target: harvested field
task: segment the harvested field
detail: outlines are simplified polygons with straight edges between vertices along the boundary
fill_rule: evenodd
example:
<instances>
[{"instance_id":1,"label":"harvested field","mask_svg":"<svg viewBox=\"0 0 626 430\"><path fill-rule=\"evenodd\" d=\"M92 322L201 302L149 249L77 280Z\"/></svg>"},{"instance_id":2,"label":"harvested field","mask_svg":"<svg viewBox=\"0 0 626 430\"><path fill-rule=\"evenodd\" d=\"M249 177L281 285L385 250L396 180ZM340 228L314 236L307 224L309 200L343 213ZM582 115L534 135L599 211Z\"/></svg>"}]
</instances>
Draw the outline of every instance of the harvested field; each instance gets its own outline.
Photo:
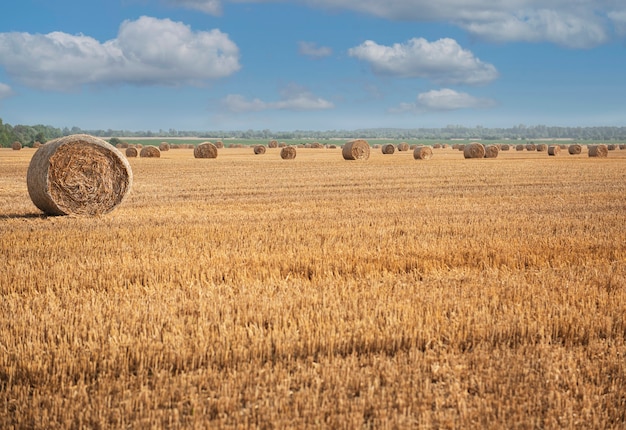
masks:
<instances>
[{"instance_id":1,"label":"harvested field","mask_svg":"<svg viewBox=\"0 0 626 430\"><path fill-rule=\"evenodd\" d=\"M341 150L298 149L298 157L286 163L276 149L259 158L249 148L223 148L209 168L193 159L193 148L163 152L159 161L139 157L128 159L134 174L132 193L112 213L97 217L46 217L32 204L27 193L26 174L33 151L0 149L0 292L0 428L580 428L588 429L623 428L626 422L626 206L625 151L610 151L606 158L554 157L535 151L502 151L496 159L468 162L459 150L439 149L430 162L418 163L410 156L388 156L374 150L364 162L345 162Z\"/></svg>"}]
</instances>

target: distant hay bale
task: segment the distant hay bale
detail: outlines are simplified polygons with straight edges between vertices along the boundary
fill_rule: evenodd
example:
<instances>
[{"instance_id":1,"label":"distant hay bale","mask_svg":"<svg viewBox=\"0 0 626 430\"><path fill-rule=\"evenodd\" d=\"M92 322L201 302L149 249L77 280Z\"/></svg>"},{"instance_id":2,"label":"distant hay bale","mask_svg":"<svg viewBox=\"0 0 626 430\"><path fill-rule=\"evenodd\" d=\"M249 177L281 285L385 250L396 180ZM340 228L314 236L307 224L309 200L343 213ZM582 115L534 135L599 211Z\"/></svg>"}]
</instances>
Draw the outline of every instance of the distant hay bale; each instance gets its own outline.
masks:
<instances>
[{"instance_id":1,"label":"distant hay bale","mask_svg":"<svg viewBox=\"0 0 626 430\"><path fill-rule=\"evenodd\" d=\"M160 158L161 152L156 146L146 146L142 148L139 154L141 158Z\"/></svg>"},{"instance_id":2,"label":"distant hay bale","mask_svg":"<svg viewBox=\"0 0 626 430\"><path fill-rule=\"evenodd\" d=\"M392 144L383 144L381 148L382 154L391 155L389 154L394 154L395 150L395 146Z\"/></svg>"},{"instance_id":3,"label":"distant hay bale","mask_svg":"<svg viewBox=\"0 0 626 430\"><path fill-rule=\"evenodd\" d=\"M343 158L346 160L365 160L369 159L370 153L370 149L369 144L366 140L362 139L357 139L346 142L344 145L342 151Z\"/></svg>"},{"instance_id":4,"label":"distant hay bale","mask_svg":"<svg viewBox=\"0 0 626 430\"><path fill-rule=\"evenodd\" d=\"M617 149L617 145L615 144L611 144L607 145L608 150L611 151L615 150Z\"/></svg>"},{"instance_id":5,"label":"distant hay bale","mask_svg":"<svg viewBox=\"0 0 626 430\"><path fill-rule=\"evenodd\" d=\"M197 145L194 149L194 158L210 158L212 159L217 158L218 152L217 147L213 143L209 142L204 142Z\"/></svg>"},{"instance_id":6,"label":"distant hay bale","mask_svg":"<svg viewBox=\"0 0 626 430\"><path fill-rule=\"evenodd\" d=\"M268 148L277 148L278 146L278 142L275 140L270 140L268 143Z\"/></svg>"},{"instance_id":7,"label":"distant hay bale","mask_svg":"<svg viewBox=\"0 0 626 430\"><path fill-rule=\"evenodd\" d=\"M459 151L464 151L466 145L464 144L459 144L458 143L457 148Z\"/></svg>"},{"instance_id":8,"label":"distant hay bale","mask_svg":"<svg viewBox=\"0 0 626 430\"><path fill-rule=\"evenodd\" d=\"M143 145L141 144L136 144L135 147L139 150L141 150L143 147ZM126 144L127 146L124 147L128 147L128 145L129 144Z\"/></svg>"},{"instance_id":9,"label":"distant hay bale","mask_svg":"<svg viewBox=\"0 0 626 430\"><path fill-rule=\"evenodd\" d=\"M14 141L12 144L11 148L14 150L20 150L22 149L22 145L21 142L17 141Z\"/></svg>"},{"instance_id":10,"label":"distant hay bale","mask_svg":"<svg viewBox=\"0 0 626 430\"><path fill-rule=\"evenodd\" d=\"M410 147L409 147L408 143L404 142L402 142L397 145L398 152L399 151L408 151Z\"/></svg>"},{"instance_id":11,"label":"distant hay bale","mask_svg":"<svg viewBox=\"0 0 626 430\"><path fill-rule=\"evenodd\" d=\"M503 151L509 151L510 149L510 145L506 144L502 144L500 148Z\"/></svg>"},{"instance_id":12,"label":"distant hay bale","mask_svg":"<svg viewBox=\"0 0 626 430\"><path fill-rule=\"evenodd\" d=\"M254 153L258 155L265 154L266 151L266 147L262 145L255 145L253 149Z\"/></svg>"},{"instance_id":13,"label":"distant hay bale","mask_svg":"<svg viewBox=\"0 0 626 430\"><path fill-rule=\"evenodd\" d=\"M603 144L598 144L600 145L590 145L588 148L588 156L591 157L606 158L608 154L608 149L607 145Z\"/></svg>"},{"instance_id":14,"label":"distant hay bale","mask_svg":"<svg viewBox=\"0 0 626 430\"><path fill-rule=\"evenodd\" d=\"M619 147L620 150L625 150L626 148L626 144L620 144Z\"/></svg>"},{"instance_id":15,"label":"distant hay bale","mask_svg":"<svg viewBox=\"0 0 626 430\"><path fill-rule=\"evenodd\" d=\"M548 148L548 155L551 156L556 156L560 153L561 149L559 145L550 145Z\"/></svg>"},{"instance_id":16,"label":"distant hay bale","mask_svg":"<svg viewBox=\"0 0 626 430\"><path fill-rule=\"evenodd\" d=\"M328 149L335 149L337 148L335 144L332 144L328 146Z\"/></svg>"},{"instance_id":17,"label":"distant hay bale","mask_svg":"<svg viewBox=\"0 0 626 430\"><path fill-rule=\"evenodd\" d=\"M464 146L463 150L464 158L468 159L473 158L484 158L485 154L485 147L481 143L477 142L473 142Z\"/></svg>"},{"instance_id":18,"label":"distant hay bale","mask_svg":"<svg viewBox=\"0 0 626 430\"><path fill-rule=\"evenodd\" d=\"M126 148L125 153L126 157L137 157L138 155L138 150L134 147L128 147L130 148Z\"/></svg>"},{"instance_id":19,"label":"distant hay bale","mask_svg":"<svg viewBox=\"0 0 626 430\"><path fill-rule=\"evenodd\" d=\"M282 159L284 159L288 160L295 159L296 155L296 148L293 146L286 146L281 148L280 155Z\"/></svg>"},{"instance_id":20,"label":"distant hay bale","mask_svg":"<svg viewBox=\"0 0 626 430\"><path fill-rule=\"evenodd\" d=\"M497 158L498 155L500 150L498 146L496 145L490 145L485 147L485 152L484 157L487 158Z\"/></svg>"},{"instance_id":21,"label":"distant hay bale","mask_svg":"<svg viewBox=\"0 0 626 430\"><path fill-rule=\"evenodd\" d=\"M321 149L325 146L318 142L312 142L311 144L311 148L317 149Z\"/></svg>"},{"instance_id":22,"label":"distant hay bale","mask_svg":"<svg viewBox=\"0 0 626 430\"><path fill-rule=\"evenodd\" d=\"M159 150L162 151L169 151L170 149L170 144L167 142L161 142L159 146Z\"/></svg>"},{"instance_id":23,"label":"distant hay bale","mask_svg":"<svg viewBox=\"0 0 626 430\"><path fill-rule=\"evenodd\" d=\"M536 150L539 152L546 152L548 149L548 145L546 144L540 144L536 146Z\"/></svg>"},{"instance_id":24,"label":"distant hay bale","mask_svg":"<svg viewBox=\"0 0 626 430\"><path fill-rule=\"evenodd\" d=\"M516 151L523 151L525 149L524 145L518 144L520 145L516 145Z\"/></svg>"},{"instance_id":25,"label":"distant hay bale","mask_svg":"<svg viewBox=\"0 0 626 430\"><path fill-rule=\"evenodd\" d=\"M37 141L36 140L33 144L33 148L38 148L42 145L41 142Z\"/></svg>"},{"instance_id":26,"label":"distant hay bale","mask_svg":"<svg viewBox=\"0 0 626 430\"><path fill-rule=\"evenodd\" d=\"M282 148L287 146L288 145L284 142L280 142L279 144L278 142L278 147Z\"/></svg>"},{"instance_id":27,"label":"distant hay bale","mask_svg":"<svg viewBox=\"0 0 626 430\"><path fill-rule=\"evenodd\" d=\"M414 159L419 160L427 160L431 159L433 155L433 151L431 147L429 146L416 146L413 152L413 155Z\"/></svg>"},{"instance_id":28,"label":"distant hay bale","mask_svg":"<svg viewBox=\"0 0 626 430\"><path fill-rule=\"evenodd\" d=\"M119 150L104 140L86 134L79 134L62 137L49 142L39 148L32 157L27 174L27 182L28 192L33 203L46 214L53 215L95 215L108 213L121 203L131 189L133 176L129 163Z\"/></svg>"},{"instance_id":29,"label":"distant hay bale","mask_svg":"<svg viewBox=\"0 0 626 430\"><path fill-rule=\"evenodd\" d=\"M224 148L224 144L223 142L218 140L213 144L215 145L217 149L221 149Z\"/></svg>"},{"instance_id":30,"label":"distant hay bale","mask_svg":"<svg viewBox=\"0 0 626 430\"><path fill-rule=\"evenodd\" d=\"M527 151L536 151L536 145L534 144L527 144L525 148L526 148Z\"/></svg>"},{"instance_id":31,"label":"distant hay bale","mask_svg":"<svg viewBox=\"0 0 626 430\"><path fill-rule=\"evenodd\" d=\"M568 146L568 153L571 155L577 155L581 154L582 150L582 146L578 144L573 144Z\"/></svg>"},{"instance_id":32,"label":"distant hay bale","mask_svg":"<svg viewBox=\"0 0 626 430\"><path fill-rule=\"evenodd\" d=\"M433 149L441 149L442 147L443 146L439 143L437 143L433 145Z\"/></svg>"}]
</instances>

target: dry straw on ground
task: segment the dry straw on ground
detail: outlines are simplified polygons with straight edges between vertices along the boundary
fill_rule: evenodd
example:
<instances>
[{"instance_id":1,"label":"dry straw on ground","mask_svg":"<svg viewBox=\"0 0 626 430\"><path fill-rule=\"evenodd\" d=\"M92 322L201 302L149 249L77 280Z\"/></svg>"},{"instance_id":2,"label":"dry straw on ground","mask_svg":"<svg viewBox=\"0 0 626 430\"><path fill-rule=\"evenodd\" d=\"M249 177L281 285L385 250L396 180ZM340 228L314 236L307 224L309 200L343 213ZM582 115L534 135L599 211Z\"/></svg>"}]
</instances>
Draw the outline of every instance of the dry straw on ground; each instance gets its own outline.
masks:
<instances>
[{"instance_id":1,"label":"dry straw on ground","mask_svg":"<svg viewBox=\"0 0 626 430\"><path fill-rule=\"evenodd\" d=\"M194 158L217 158L218 153L217 148L213 143L209 142L204 142L194 147Z\"/></svg>"},{"instance_id":2,"label":"dry straw on ground","mask_svg":"<svg viewBox=\"0 0 626 430\"><path fill-rule=\"evenodd\" d=\"M560 146L556 145L552 145L548 147L548 155L551 156L555 156L559 154L561 149Z\"/></svg>"},{"instance_id":3,"label":"dry straw on ground","mask_svg":"<svg viewBox=\"0 0 626 430\"><path fill-rule=\"evenodd\" d=\"M431 147L427 146L416 146L413 152L414 159L419 160L427 160L431 159L433 155L433 151Z\"/></svg>"},{"instance_id":4,"label":"dry straw on ground","mask_svg":"<svg viewBox=\"0 0 626 430\"><path fill-rule=\"evenodd\" d=\"M472 142L472 143L465 145L463 150L464 158L468 159L471 158L485 158L485 147L481 143L477 142Z\"/></svg>"},{"instance_id":5,"label":"dry straw on ground","mask_svg":"<svg viewBox=\"0 0 626 430\"><path fill-rule=\"evenodd\" d=\"M490 145L485 147L485 153L484 157L487 158L497 158L497 157L499 153L499 147L496 145Z\"/></svg>"},{"instance_id":6,"label":"dry straw on ground","mask_svg":"<svg viewBox=\"0 0 626 430\"><path fill-rule=\"evenodd\" d=\"M582 150L582 146L578 144L573 144L568 146L568 153L571 155L577 155L581 154Z\"/></svg>"},{"instance_id":7,"label":"dry straw on ground","mask_svg":"<svg viewBox=\"0 0 626 430\"><path fill-rule=\"evenodd\" d=\"M296 155L296 148L293 146L283 146L280 152L280 155L282 159L295 159Z\"/></svg>"},{"instance_id":8,"label":"dry straw on ground","mask_svg":"<svg viewBox=\"0 0 626 430\"><path fill-rule=\"evenodd\" d=\"M126 159L119 151L107 142L89 135L69 135L52 141L40 147L31 159L27 174L27 182L28 192L33 203L45 213L52 215L83 214L94 215L108 213L121 203L131 189L133 176L131 168Z\"/></svg>"},{"instance_id":9,"label":"dry straw on ground","mask_svg":"<svg viewBox=\"0 0 626 430\"><path fill-rule=\"evenodd\" d=\"M598 144L600 145L590 145L588 148L588 155L589 157L593 157L604 158L608 156L608 149L607 145L603 144Z\"/></svg>"},{"instance_id":10,"label":"dry straw on ground","mask_svg":"<svg viewBox=\"0 0 626 430\"><path fill-rule=\"evenodd\" d=\"M362 139L355 139L345 143L342 149L342 155L345 160L365 160L369 159L370 153L370 148L369 144L366 140Z\"/></svg>"},{"instance_id":11,"label":"dry straw on ground","mask_svg":"<svg viewBox=\"0 0 626 430\"><path fill-rule=\"evenodd\" d=\"M383 144L381 148L382 154L388 154L386 155L394 154L395 150L395 146L392 144Z\"/></svg>"},{"instance_id":12,"label":"dry straw on ground","mask_svg":"<svg viewBox=\"0 0 626 430\"><path fill-rule=\"evenodd\" d=\"M262 145L255 145L253 149L254 153L254 154L259 155L265 154L266 150L266 147Z\"/></svg>"},{"instance_id":13,"label":"dry straw on ground","mask_svg":"<svg viewBox=\"0 0 626 430\"><path fill-rule=\"evenodd\" d=\"M141 147L140 156L140 157L147 158L160 158L161 152L158 147L152 146L146 146L142 148Z\"/></svg>"},{"instance_id":14,"label":"dry straw on ground","mask_svg":"<svg viewBox=\"0 0 626 430\"><path fill-rule=\"evenodd\" d=\"M125 155L130 158L133 157L137 157L138 155L138 150L134 147L130 147L125 150Z\"/></svg>"}]
</instances>

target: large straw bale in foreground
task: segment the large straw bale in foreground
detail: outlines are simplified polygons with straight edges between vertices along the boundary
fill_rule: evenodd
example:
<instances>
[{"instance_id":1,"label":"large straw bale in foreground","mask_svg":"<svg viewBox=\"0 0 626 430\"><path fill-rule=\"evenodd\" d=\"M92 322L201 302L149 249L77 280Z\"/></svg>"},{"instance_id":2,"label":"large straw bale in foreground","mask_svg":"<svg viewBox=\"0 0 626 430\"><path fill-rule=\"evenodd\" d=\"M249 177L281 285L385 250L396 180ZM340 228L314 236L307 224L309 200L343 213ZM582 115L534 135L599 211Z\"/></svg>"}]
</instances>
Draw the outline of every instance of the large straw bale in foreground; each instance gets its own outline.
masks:
<instances>
[{"instance_id":1,"label":"large straw bale in foreground","mask_svg":"<svg viewBox=\"0 0 626 430\"><path fill-rule=\"evenodd\" d=\"M588 155L589 157L593 157L604 158L608 156L608 149L607 145L603 144L598 144L600 145L590 145L588 148Z\"/></svg>"},{"instance_id":2,"label":"large straw bale in foreground","mask_svg":"<svg viewBox=\"0 0 626 430\"><path fill-rule=\"evenodd\" d=\"M366 140L362 139L357 139L345 143L342 150L342 155L345 160L367 160L370 155L370 148L369 144Z\"/></svg>"},{"instance_id":3,"label":"large straw bale in foreground","mask_svg":"<svg viewBox=\"0 0 626 430\"><path fill-rule=\"evenodd\" d=\"M194 148L194 158L217 158L218 152L217 147L213 143L209 142L205 142L198 145Z\"/></svg>"},{"instance_id":4,"label":"large straw bale in foreground","mask_svg":"<svg viewBox=\"0 0 626 430\"><path fill-rule=\"evenodd\" d=\"M27 182L28 192L33 203L44 212L51 215L61 215L80 214L95 215L108 213L121 203L131 189L133 177L130 165L121 152L105 141L89 135L79 134L63 137L49 142L39 148L32 157L27 174Z\"/></svg>"},{"instance_id":5,"label":"large straw bale in foreground","mask_svg":"<svg viewBox=\"0 0 626 430\"><path fill-rule=\"evenodd\" d=\"M281 148L280 155L282 159L295 159L296 155L296 148L293 146L286 146Z\"/></svg>"},{"instance_id":6,"label":"large straw bale in foreground","mask_svg":"<svg viewBox=\"0 0 626 430\"><path fill-rule=\"evenodd\" d=\"M429 160L431 159L433 155L433 151L431 147L429 146L416 146L413 152L414 159L419 160Z\"/></svg>"},{"instance_id":7,"label":"large straw bale in foreground","mask_svg":"<svg viewBox=\"0 0 626 430\"><path fill-rule=\"evenodd\" d=\"M477 142L473 142L464 146L463 152L466 159L471 158L484 158L485 154L485 147L481 143Z\"/></svg>"}]
</instances>

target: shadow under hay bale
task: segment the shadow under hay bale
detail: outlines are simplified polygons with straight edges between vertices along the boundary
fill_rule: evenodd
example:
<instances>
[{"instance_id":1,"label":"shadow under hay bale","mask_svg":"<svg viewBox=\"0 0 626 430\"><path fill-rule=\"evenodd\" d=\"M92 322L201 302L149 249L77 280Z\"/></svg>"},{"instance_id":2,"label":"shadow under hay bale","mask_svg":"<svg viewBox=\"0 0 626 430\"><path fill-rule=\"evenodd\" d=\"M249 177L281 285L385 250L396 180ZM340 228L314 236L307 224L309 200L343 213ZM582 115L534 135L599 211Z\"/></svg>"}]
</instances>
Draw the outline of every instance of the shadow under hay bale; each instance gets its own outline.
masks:
<instances>
[{"instance_id":1,"label":"shadow under hay bale","mask_svg":"<svg viewBox=\"0 0 626 430\"><path fill-rule=\"evenodd\" d=\"M217 147L213 143L209 142L204 142L194 147L194 158L213 158L211 159L217 158L218 152Z\"/></svg>"},{"instance_id":2,"label":"shadow under hay bale","mask_svg":"<svg viewBox=\"0 0 626 430\"><path fill-rule=\"evenodd\" d=\"M345 143L342 149L342 155L345 160L365 160L369 159L370 153L370 149L369 144L366 140L362 139L356 139Z\"/></svg>"},{"instance_id":3,"label":"shadow under hay bale","mask_svg":"<svg viewBox=\"0 0 626 430\"><path fill-rule=\"evenodd\" d=\"M485 147L481 143L477 142L472 142L472 143L465 145L463 150L464 158L468 159L475 158L484 158L485 154Z\"/></svg>"},{"instance_id":4,"label":"shadow under hay bale","mask_svg":"<svg viewBox=\"0 0 626 430\"><path fill-rule=\"evenodd\" d=\"M590 145L588 148L588 156L590 157L605 158L608 156L608 149L607 145L603 144L598 144L600 145Z\"/></svg>"},{"instance_id":5,"label":"shadow under hay bale","mask_svg":"<svg viewBox=\"0 0 626 430\"><path fill-rule=\"evenodd\" d=\"M433 155L433 151L431 147L427 146L416 146L413 152L413 155L414 159L419 160L429 160L431 159Z\"/></svg>"},{"instance_id":6,"label":"shadow under hay bale","mask_svg":"<svg viewBox=\"0 0 626 430\"><path fill-rule=\"evenodd\" d=\"M125 152L126 157L131 158L137 157L138 155L138 150L134 147L130 147L126 149Z\"/></svg>"},{"instance_id":7,"label":"shadow under hay bale","mask_svg":"<svg viewBox=\"0 0 626 430\"><path fill-rule=\"evenodd\" d=\"M96 215L108 213L121 203L131 189L133 177L130 165L120 151L105 141L89 135L79 134L56 139L41 146L32 157L27 174L27 182L28 192L33 203L47 215Z\"/></svg>"},{"instance_id":8,"label":"shadow under hay bale","mask_svg":"<svg viewBox=\"0 0 626 430\"><path fill-rule=\"evenodd\" d=\"M394 154L395 150L395 146L392 144L383 144L381 148L382 154L391 155L389 154Z\"/></svg>"},{"instance_id":9,"label":"shadow under hay bale","mask_svg":"<svg viewBox=\"0 0 626 430\"><path fill-rule=\"evenodd\" d=\"M296 155L296 148L293 146L286 146L281 148L280 155L282 159L284 159L288 160L295 159Z\"/></svg>"},{"instance_id":10,"label":"shadow under hay bale","mask_svg":"<svg viewBox=\"0 0 626 430\"><path fill-rule=\"evenodd\" d=\"M160 158L161 152L158 147L152 146L146 146L142 148L141 149L139 156L140 154L140 157L145 158Z\"/></svg>"},{"instance_id":11,"label":"shadow under hay bale","mask_svg":"<svg viewBox=\"0 0 626 430\"><path fill-rule=\"evenodd\" d=\"M266 147L262 145L255 145L253 149L254 153L254 154L259 155L265 154L266 150Z\"/></svg>"}]
</instances>

